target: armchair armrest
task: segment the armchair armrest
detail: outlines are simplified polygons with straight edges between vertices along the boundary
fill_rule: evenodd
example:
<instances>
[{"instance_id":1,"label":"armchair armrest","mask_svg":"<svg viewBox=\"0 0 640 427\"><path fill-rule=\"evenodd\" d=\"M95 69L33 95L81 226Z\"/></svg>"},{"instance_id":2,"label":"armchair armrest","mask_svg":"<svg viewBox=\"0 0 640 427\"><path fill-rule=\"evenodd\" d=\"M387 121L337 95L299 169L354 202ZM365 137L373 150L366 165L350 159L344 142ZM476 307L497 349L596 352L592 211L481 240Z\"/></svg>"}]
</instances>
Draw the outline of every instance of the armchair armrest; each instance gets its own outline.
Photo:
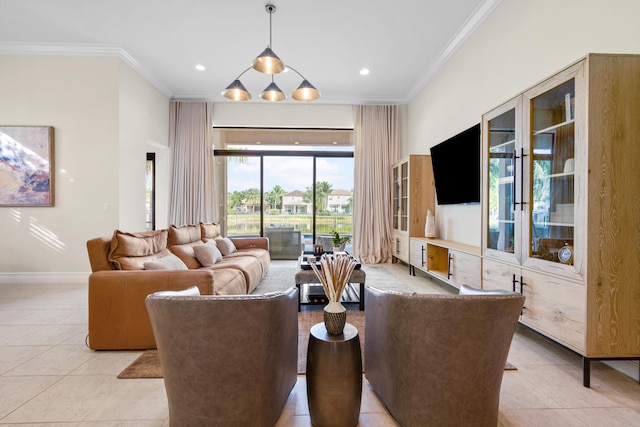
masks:
<instances>
[{"instance_id":1,"label":"armchair armrest","mask_svg":"<svg viewBox=\"0 0 640 427\"><path fill-rule=\"evenodd\" d=\"M191 286L197 286L203 295L212 295L214 287L214 273L209 269L171 271L161 270L117 270L101 271L90 274L88 294L89 314L88 324L89 328L89 348L99 350L138 349L155 348L155 342L145 304L146 295L163 290L181 290Z\"/></svg>"}]
</instances>

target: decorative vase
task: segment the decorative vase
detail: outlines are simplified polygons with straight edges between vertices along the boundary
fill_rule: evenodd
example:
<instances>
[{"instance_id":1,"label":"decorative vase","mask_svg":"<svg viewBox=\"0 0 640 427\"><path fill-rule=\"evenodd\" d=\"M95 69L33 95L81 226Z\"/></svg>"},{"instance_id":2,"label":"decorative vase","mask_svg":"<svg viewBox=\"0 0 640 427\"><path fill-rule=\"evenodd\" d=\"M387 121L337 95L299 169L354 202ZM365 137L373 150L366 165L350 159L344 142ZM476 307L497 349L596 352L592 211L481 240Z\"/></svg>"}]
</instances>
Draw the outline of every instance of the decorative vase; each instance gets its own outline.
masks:
<instances>
[{"instance_id":1,"label":"decorative vase","mask_svg":"<svg viewBox=\"0 0 640 427\"><path fill-rule=\"evenodd\" d=\"M433 238L436 236L435 229L435 218L431 210L429 208L427 211L425 223L425 237L429 238Z\"/></svg>"},{"instance_id":2,"label":"decorative vase","mask_svg":"<svg viewBox=\"0 0 640 427\"><path fill-rule=\"evenodd\" d=\"M339 302L330 301L323 311L324 317L324 321L325 327L328 333L332 335L339 335L343 333L346 322L346 308Z\"/></svg>"}]
</instances>

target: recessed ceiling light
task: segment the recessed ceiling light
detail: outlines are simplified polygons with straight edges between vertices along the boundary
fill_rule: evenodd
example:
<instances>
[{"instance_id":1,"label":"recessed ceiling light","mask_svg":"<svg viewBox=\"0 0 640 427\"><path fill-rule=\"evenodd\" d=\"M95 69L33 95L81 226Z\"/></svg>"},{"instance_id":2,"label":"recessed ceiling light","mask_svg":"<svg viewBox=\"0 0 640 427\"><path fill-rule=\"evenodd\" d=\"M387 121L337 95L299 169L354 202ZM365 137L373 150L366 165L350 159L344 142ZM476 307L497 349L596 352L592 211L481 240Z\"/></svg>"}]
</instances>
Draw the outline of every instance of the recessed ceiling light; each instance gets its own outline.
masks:
<instances>
[{"instance_id":1,"label":"recessed ceiling light","mask_svg":"<svg viewBox=\"0 0 640 427\"><path fill-rule=\"evenodd\" d=\"M364 75L368 75L370 72L370 70L366 68L364 68L360 70L360 74L364 76Z\"/></svg>"},{"instance_id":2,"label":"recessed ceiling light","mask_svg":"<svg viewBox=\"0 0 640 427\"><path fill-rule=\"evenodd\" d=\"M259 145L261 144L261 141L256 141L256 144Z\"/></svg>"},{"instance_id":3,"label":"recessed ceiling light","mask_svg":"<svg viewBox=\"0 0 640 427\"><path fill-rule=\"evenodd\" d=\"M202 71L206 70L205 66L204 66L200 64L199 64L195 66L195 69L201 71Z\"/></svg>"},{"instance_id":4,"label":"recessed ceiling light","mask_svg":"<svg viewBox=\"0 0 640 427\"><path fill-rule=\"evenodd\" d=\"M334 144L332 145L336 145L339 143L336 141L331 142Z\"/></svg>"},{"instance_id":5,"label":"recessed ceiling light","mask_svg":"<svg viewBox=\"0 0 640 427\"><path fill-rule=\"evenodd\" d=\"M295 141L294 144L295 145L299 145L299 141Z\"/></svg>"}]
</instances>

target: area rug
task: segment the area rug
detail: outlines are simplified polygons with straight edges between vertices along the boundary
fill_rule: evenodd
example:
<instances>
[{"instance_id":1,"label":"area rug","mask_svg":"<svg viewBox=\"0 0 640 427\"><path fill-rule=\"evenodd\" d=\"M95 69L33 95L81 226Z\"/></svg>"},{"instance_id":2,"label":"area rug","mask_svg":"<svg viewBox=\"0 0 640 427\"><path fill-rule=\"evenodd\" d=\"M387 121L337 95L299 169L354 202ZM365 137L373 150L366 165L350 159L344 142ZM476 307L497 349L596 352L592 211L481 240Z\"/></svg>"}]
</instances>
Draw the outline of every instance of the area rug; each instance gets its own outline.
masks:
<instances>
[{"instance_id":1,"label":"area rug","mask_svg":"<svg viewBox=\"0 0 640 427\"><path fill-rule=\"evenodd\" d=\"M298 374L306 374L306 365L307 349L309 337L309 332L312 326L323 321L323 306L303 306L298 316ZM148 350L143 353L118 375L118 378L123 379L150 378L162 378L163 376L158 355L157 350ZM360 342L362 351L364 347L364 313L355 308L348 307L347 322L355 326L359 332Z\"/></svg>"},{"instance_id":2,"label":"area rug","mask_svg":"<svg viewBox=\"0 0 640 427\"><path fill-rule=\"evenodd\" d=\"M319 305L302 305L298 318L299 331L298 344L298 374L306 374L306 361L309 332L312 326L323 321L323 307ZM158 356L156 350L147 350L119 374L117 378L124 379L147 378L163 378ZM379 288L405 292L414 292L411 288L399 279L390 273L383 266L367 266L363 268L366 273L366 284ZM295 268L285 267L276 267L271 269L253 293L257 294L286 289L294 285ZM364 311L359 311L356 305L344 305L348 308L347 322L352 324L358 329L361 347L361 352L364 348L365 333L364 326ZM504 370L516 370L513 365L507 362Z\"/></svg>"}]
</instances>

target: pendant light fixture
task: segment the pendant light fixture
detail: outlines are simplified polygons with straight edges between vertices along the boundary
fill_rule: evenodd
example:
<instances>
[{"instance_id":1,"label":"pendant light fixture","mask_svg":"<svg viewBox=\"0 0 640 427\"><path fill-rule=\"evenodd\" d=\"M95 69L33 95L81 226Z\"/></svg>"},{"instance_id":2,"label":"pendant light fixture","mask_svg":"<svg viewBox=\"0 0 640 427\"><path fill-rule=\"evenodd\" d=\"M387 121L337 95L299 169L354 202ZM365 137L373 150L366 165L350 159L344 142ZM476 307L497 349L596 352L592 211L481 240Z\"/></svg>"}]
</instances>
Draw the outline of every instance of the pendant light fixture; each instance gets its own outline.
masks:
<instances>
[{"instance_id":1,"label":"pendant light fixture","mask_svg":"<svg viewBox=\"0 0 640 427\"><path fill-rule=\"evenodd\" d=\"M279 58L272 49L272 16L276 9L274 5L269 4L264 7L269 15L269 44L265 50L257 57L252 62L251 66L243 71L222 93L226 98L237 101L245 101L249 100L253 97L239 80L248 70L253 69L265 74L271 74L271 82L264 90L261 94L261 98L265 100L275 102L284 100L286 96L282 90L277 86L274 79L274 75L289 70L293 71L300 76L303 80L297 88L292 94L292 98L298 101L314 101L320 97L320 92L303 76L298 71L287 65Z\"/></svg>"}]
</instances>

